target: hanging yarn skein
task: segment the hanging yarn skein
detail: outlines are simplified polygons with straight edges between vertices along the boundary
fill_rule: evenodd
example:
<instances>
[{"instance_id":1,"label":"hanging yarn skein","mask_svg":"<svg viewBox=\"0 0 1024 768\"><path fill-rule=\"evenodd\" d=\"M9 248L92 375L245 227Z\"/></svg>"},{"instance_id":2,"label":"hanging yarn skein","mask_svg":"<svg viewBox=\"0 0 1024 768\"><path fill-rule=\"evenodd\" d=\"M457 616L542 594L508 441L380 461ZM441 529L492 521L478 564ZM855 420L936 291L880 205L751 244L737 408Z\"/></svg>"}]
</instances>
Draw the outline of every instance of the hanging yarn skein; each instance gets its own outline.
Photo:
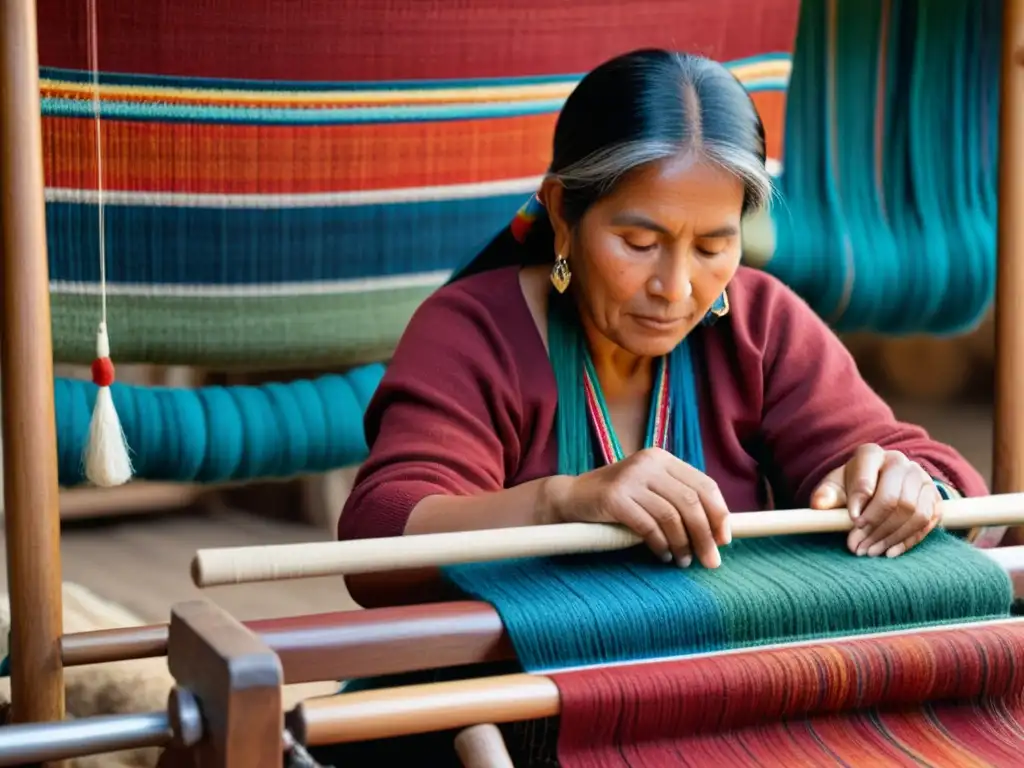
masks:
<instances>
[{"instance_id":1,"label":"hanging yarn skein","mask_svg":"<svg viewBox=\"0 0 1024 768\"><path fill-rule=\"evenodd\" d=\"M132 477L133 469L124 434L110 388L115 378L107 330L106 261L102 155L102 127L99 85L98 28L96 0L87 0L90 68L93 80L93 102L96 140L96 149L101 315L97 336L97 352L91 371L97 390L84 457L85 473L89 481L98 486L111 487L127 483Z\"/></svg>"}]
</instances>

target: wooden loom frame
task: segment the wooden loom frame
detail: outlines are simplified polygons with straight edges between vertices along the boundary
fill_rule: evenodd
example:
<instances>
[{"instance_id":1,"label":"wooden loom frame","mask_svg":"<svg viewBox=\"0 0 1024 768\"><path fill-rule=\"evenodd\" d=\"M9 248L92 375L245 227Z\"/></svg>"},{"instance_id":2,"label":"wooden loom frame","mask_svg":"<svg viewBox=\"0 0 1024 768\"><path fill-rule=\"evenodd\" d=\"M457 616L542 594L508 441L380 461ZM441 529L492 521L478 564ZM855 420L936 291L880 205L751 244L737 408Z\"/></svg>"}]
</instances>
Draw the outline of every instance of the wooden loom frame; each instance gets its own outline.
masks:
<instances>
[{"instance_id":1,"label":"wooden loom frame","mask_svg":"<svg viewBox=\"0 0 1024 768\"><path fill-rule=\"evenodd\" d=\"M0 5L0 218L2 222L2 326L0 330L0 368L3 372L2 397L6 547L12 622L10 647L13 722L47 722L64 718L59 496L56 461L57 449L53 395L53 370L38 71L37 14L34 0L4 0ZM994 492L1024 491L1024 399L1015 395L1018 382L1024 381L1024 223L1024 0L1004 0L998 237L998 277L995 300L996 350ZM1020 529L1010 532L1007 544L1023 539Z\"/></svg>"}]
</instances>

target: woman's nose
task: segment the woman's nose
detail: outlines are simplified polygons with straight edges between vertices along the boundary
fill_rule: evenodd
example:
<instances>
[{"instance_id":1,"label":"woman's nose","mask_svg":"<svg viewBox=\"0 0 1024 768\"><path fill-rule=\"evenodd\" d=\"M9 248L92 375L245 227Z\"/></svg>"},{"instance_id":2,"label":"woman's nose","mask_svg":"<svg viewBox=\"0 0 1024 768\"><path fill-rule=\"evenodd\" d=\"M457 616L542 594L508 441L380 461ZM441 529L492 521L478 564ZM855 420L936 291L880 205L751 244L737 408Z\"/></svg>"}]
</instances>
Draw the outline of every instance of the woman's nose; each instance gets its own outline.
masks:
<instances>
[{"instance_id":1,"label":"woman's nose","mask_svg":"<svg viewBox=\"0 0 1024 768\"><path fill-rule=\"evenodd\" d=\"M680 259L666 265L654 275L650 285L651 293L670 303L677 303L690 298L693 293L693 289L690 270L684 259Z\"/></svg>"}]
</instances>

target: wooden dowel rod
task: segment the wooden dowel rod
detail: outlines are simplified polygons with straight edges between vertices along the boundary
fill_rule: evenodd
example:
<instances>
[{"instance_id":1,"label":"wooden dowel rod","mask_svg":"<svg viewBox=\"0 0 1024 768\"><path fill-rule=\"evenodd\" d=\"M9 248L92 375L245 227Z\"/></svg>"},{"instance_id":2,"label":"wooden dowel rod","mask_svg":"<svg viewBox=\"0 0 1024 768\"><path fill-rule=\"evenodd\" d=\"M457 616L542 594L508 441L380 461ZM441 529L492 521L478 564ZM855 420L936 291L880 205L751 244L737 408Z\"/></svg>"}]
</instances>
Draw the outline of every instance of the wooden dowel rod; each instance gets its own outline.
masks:
<instances>
[{"instance_id":1,"label":"wooden dowel rod","mask_svg":"<svg viewBox=\"0 0 1024 768\"><path fill-rule=\"evenodd\" d=\"M289 729L304 743L310 746L371 740L463 728L480 723L511 723L557 716L560 712L560 695L551 677L521 673L482 678L422 684L328 696L302 702L288 716ZM801 647L851 645L867 642L889 642L902 637L954 631L959 627L946 625L762 646L711 652L682 658L630 662L612 666L653 665L666 661L693 662L702 657L719 657L740 656ZM1024 625L1024 619L1002 619L983 622L971 622L968 626L979 629L989 626Z\"/></svg>"},{"instance_id":2,"label":"wooden dowel rod","mask_svg":"<svg viewBox=\"0 0 1024 768\"><path fill-rule=\"evenodd\" d=\"M554 525L345 541L198 550L192 564L192 578L197 587L338 575L349 575L515 558L612 551L637 545L642 540L629 530L616 525L572 523ZM806 533L842 532L853 527L847 510L799 510L735 513L729 517L734 539ZM943 526L952 530L1024 522L1024 493L942 502Z\"/></svg>"},{"instance_id":3,"label":"wooden dowel rod","mask_svg":"<svg viewBox=\"0 0 1024 768\"><path fill-rule=\"evenodd\" d=\"M4 459L4 500L8 581L11 600L11 674L13 722L57 721L64 718L64 686L59 644L62 627L62 606L56 429L54 413L51 327L39 92L36 9L34 0L7 0L0 4L0 218L2 222L2 294L3 310L0 349Z\"/></svg>"},{"instance_id":4,"label":"wooden dowel rod","mask_svg":"<svg viewBox=\"0 0 1024 768\"><path fill-rule=\"evenodd\" d=\"M500 618L492 606L478 601L459 601L435 604L361 610L244 622L245 626L256 634L279 655L287 684L401 673L416 669L439 668L504 660L515 658ZM65 635L61 642L65 667L163 656L167 654L168 628L167 624L92 631Z\"/></svg>"},{"instance_id":5,"label":"wooden dowel rod","mask_svg":"<svg viewBox=\"0 0 1024 768\"><path fill-rule=\"evenodd\" d=\"M515 674L488 678L400 687L378 691L359 692L310 700L299 705L289 717L289 728L302 743L312 746L396 737L473 726L483 719L491 723L507 723L558 715L560 708L558 688L550 678L538 675Z\"/></svg>"},{"instance_id":6,"label":"wooden dowel rod","mask_svg":"<svg viewBox=\"0 0 1024 768\"><path fill-rule=\"evenodd\" d=\"M463 730L455 737L454 744L455 750L464 768L515 768L501 732L496 725L488 723L472 726Z\"/></svg>"},{"instance_id":7,"label":"wooden dowel rod","mask_svg":"<svg viewBox=\"0 0 1024 768\"><path fill-rule=\"evenodd\" d=\"M1020 394L1021 382L1024 378L1024 0L1004 0L999 141L999 166L996 297L995 302L995 343L996 347L993 460L993 487L998 493L1024 491L1024 399ZM1019 527L1008 538L1016 544L1024 541Z\"/></svg>"}]
</instances>

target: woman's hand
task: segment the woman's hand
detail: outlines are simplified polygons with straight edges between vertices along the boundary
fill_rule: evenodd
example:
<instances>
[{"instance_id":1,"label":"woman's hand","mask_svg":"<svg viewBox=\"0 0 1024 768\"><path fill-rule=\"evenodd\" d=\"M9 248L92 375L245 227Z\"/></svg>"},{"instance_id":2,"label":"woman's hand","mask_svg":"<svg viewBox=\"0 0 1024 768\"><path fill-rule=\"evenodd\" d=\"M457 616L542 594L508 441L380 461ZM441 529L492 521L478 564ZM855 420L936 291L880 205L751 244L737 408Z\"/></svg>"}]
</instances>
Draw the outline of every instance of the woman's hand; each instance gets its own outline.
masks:
<instances>
[{"instance_id":1,"label":"woman's hand","mask_svg":"<svg viewBox=\"0 0 1024 768\"><path fill-rule=\"evenodd\" d=\"M855 525L848 538L848 549L858 555L895 557L909 550L925 538L941 522L940 497L932 479L922 467L898 451L887 451L876 444L861 445L847 464L830 472L811 496L811 507L817 509L848 508Z\"/></svg>"},{"instance_id":2,"label":"woman's hand","mask_svg":"<svg viewBox=\"0 0 1024 768\"><path fill-rule=\"evenodd\" d=\"M673 560L682 567L690 566L694 554L705 567L715 568L722 564L718 546L728 544L731 540L727 506L717 484L709 477L664 450L652 448L640 451L621 461L575 477L550 478L550 518L556 522L597 522L622 524L641 536L653 552L667 563Z\"/></svg>"}]
</instances>

